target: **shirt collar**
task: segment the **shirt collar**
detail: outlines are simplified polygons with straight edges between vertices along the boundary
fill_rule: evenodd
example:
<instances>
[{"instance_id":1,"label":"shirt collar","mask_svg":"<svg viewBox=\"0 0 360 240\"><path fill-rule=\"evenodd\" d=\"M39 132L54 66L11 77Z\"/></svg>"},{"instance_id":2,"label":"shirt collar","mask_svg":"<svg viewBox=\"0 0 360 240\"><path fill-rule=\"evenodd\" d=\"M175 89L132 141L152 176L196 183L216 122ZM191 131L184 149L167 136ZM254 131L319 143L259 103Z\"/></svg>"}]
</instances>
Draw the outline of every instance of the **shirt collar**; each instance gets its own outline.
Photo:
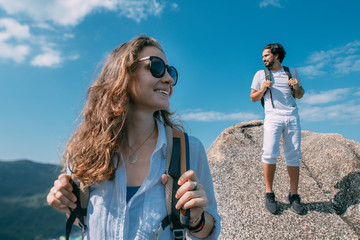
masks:
<instances>
[{"instance_id":1,"label":"shirt collar","mask_svg":"<svg viewBox=\"0 0 360 240\"><path fill-rule=\"evenodd\" d=\"M156 147L154 152L161 150L163 156L165 159L166 153L167 142L166 138L165 127L163 123L160 120L156 119L155 119L157 124L158 130L158 138Z\"/></svg>"}]
</instances>

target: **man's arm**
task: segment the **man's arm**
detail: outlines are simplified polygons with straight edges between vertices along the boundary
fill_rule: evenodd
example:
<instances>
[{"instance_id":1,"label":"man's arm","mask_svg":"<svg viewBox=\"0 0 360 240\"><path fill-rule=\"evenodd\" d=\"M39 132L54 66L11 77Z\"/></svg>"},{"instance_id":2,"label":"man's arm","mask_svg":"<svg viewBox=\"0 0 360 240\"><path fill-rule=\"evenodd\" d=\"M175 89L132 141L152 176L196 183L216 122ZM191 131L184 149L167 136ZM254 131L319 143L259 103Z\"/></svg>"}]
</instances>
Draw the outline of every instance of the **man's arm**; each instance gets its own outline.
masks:
<instances>
[{"instance_id":1,"label":"man's arm","mask_svg":"<svg viewBox=\"0 0 360 240\"><path fill-rule=\"evenodd\" d=\"M291 78L289 81L289 85L290 85L294 88L295 92L295 98L297 99L301 99L303 96L305 92L303 88L302 87L298 85L298 80L295 78Z\"/></svg>"},{"instance_id":2,"label":"man's arm","mask_svg":"<svg viewBox=\"0 0 360 240\"><path fill-rule=\"evenodd\" d=\"M262 85L262 88L259 90L258 91L254 89L252 89L250 95L251 101L255 102L261 100L264 94L269 87L270 89L272 85L272 81L264 81Z\"/></svg>"},{"instance_id":3,"label":"man's arm","mask_svg":"<svg viewBox=\"0 0 360 240\"><path fill-rule=\"evenodd\" d=\"M299 87L297 91L295 88L295 98L300 99L302 98L305 92L303 88L301 87Z\"/></svg>"}]
</instances>

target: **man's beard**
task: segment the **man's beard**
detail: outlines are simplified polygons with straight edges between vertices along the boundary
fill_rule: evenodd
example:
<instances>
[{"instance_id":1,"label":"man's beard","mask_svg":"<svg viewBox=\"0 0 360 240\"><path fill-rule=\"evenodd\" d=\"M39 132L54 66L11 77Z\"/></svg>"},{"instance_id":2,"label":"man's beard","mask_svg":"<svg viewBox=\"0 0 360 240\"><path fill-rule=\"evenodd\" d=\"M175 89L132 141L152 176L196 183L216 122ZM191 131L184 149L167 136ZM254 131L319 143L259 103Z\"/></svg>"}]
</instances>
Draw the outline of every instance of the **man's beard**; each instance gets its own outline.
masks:
<instances>
[{"instance_id":1,"label":"man's beard","mask_svg":"<svg viewBox=\"0 0 360 240\"><path fill-rule=\"evenodd\" d=\"M266 63L264 63L265 67L270 68L274 65L275 61L273 60L271 61L270 61Z\"/></svg>"}]
</instances>

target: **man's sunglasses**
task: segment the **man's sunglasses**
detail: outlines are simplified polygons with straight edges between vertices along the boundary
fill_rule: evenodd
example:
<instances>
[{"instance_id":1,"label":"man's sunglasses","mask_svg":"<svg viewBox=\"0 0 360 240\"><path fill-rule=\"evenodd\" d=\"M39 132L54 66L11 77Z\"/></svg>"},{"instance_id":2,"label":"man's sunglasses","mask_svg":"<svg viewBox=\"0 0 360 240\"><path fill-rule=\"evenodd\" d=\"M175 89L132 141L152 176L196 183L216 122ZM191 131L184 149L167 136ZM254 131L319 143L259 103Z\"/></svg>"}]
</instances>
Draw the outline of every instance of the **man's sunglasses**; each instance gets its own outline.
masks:
<instances>
[{"instance_id":1,"label":"man's sunglasses","mask_svg":"<svg viewBox=\"0 0 360 240\"><path fill-rule=\"evenodd\" d=\"M167 71L173 80L172 86L174 86L177 84L178 76L177 70L172 66L166 65L164 61L159 57L155 56L149 56L139 59L138 61L150 60L150 70L153 76L157 78L160 78L164 76L166 71L167 69Z\"/></svg>"}]
</instances>

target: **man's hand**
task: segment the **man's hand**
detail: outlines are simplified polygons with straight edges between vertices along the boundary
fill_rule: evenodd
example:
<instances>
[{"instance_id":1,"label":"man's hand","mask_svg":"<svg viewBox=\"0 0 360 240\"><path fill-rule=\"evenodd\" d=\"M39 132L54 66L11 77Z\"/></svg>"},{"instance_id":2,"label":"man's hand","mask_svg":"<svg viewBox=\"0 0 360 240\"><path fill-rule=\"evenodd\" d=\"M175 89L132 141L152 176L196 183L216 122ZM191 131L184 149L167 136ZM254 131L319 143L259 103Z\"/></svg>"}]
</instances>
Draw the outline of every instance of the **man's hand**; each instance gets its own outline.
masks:
<instances>
[{"instance_id":1,"label":"man's hand","mask_svg":"<svg viewBox=\"0 0 360 240\"><path fill-rule=\"evenodd\" d=\"M264 93L267 89L268 89L272 87L273 82L268 80L266 81L264 81L262 85L262 89Z\"/></svg>"},{"instance_id":2,"label":"man's hand","mask_svg":"<svg viewBox=\"0 0 360 240\"><path fill-rule=\"evenodd\" d=\"M291 86L296 90L300 89L299 88L298 84L298 80L296 78L292 78L288 81L290 86Z\"/></svg>"},{"instance_id":3,"label":"man's hand","mask_svg":"<svg viewBox=\"0 0 360 240\"><path fill-rule=\"evenodd\" d=\"M287 82L289 82L289 86L292 86L293 87L295 91L295 96L293 96L297 99L301 99L303 96L305 91L304 90L301 86L298 85L298 80L296 78L292 78Z\"/></svg>"},{"instance_id":4,"label":"man's hand","mask_svg":"<svg viewBox=\"0 0 360 240\"><path fill-rule=\"evenodd\" d=\"M268 89L272 87L273 82L268 80L266 81L264 81L262 85L262 88L257 91L258 90L253 89L251 90L250 97L251 101L255 102L261 100L263 96L267 90Z\"/></svg>"}]
</instances>

